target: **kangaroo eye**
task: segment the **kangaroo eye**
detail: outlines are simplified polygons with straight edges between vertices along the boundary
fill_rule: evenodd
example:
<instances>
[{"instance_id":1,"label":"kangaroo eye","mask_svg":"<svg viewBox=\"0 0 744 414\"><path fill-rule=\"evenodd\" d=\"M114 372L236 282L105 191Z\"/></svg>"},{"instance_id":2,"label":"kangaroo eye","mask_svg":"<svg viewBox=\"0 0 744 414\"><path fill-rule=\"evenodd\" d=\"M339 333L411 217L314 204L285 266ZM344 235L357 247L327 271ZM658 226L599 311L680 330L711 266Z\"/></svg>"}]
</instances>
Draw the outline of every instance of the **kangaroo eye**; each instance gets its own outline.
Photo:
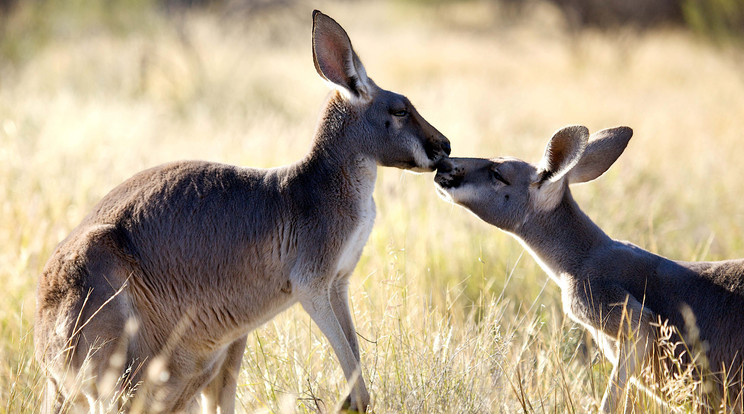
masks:
<instances>
[{"instance_id":1,"label":"kangaroo eye","mask_svg":"<svg viewBox=\"0 0 744 414\"><path fill-rule=\"evenodd\" d=\"M510 184L497 170L493 169L492 168L491 173L492 177L496 180L501 182L507 185L511 185Z\"/></svg>"},{"instance_id":2,"label":"kangaroo eye","mask_svg":"<svg viewBox=\"0 0 744 414\"><path fill-rule=\"evenodd\" d=\"M408 111L403 109L404 110L396 110L391 113L393 116L400 117L404 117L404 116L408 115Z\"/></svg>"}]
</instances>

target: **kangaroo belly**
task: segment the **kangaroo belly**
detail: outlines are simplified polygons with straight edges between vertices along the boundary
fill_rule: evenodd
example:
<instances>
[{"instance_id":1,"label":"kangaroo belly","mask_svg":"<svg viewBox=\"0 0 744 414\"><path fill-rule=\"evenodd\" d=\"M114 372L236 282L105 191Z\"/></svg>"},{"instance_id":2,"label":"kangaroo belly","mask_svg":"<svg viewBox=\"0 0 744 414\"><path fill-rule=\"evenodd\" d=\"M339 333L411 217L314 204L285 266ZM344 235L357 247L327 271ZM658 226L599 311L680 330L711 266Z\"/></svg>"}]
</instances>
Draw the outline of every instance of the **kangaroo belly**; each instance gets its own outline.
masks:
<instances>
[{"instance_id":1,"label":"kangaroo belly","mask_svg":"<svg viewBox=\"0 0 744 414\"><path fill-rule=\"evenodd\" d=\"M210 352L229 343L272 318L295 302L292 286L289 281L289 273L283 265L273 265L254 253L234 263L210 264L203 257L190 264L163 264L160 272L145 271L132 278L129 289L138 318L148 332L143 336L152 341L151 348L161 348L175 336L196 352Z\"/></svg>"}]
</instances>

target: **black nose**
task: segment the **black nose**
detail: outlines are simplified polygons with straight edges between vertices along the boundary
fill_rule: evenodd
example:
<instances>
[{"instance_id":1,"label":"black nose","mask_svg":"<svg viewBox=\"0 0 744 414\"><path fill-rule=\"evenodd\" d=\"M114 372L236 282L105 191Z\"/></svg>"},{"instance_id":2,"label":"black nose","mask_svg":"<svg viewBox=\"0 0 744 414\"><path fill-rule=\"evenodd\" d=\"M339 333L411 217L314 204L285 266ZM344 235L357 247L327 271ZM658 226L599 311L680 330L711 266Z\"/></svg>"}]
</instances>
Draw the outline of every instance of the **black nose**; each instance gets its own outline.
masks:
<instances>
[{"instance_id":1,"label":"black nose","mask_svg":"<svg viewBox=\"0 0 744 414\"><path fill-rule=\"evenodd\" d=\"M462 182L464 177L461 170L456 171L452 163L448 162L447 165L448 170L446 172L439 166L434 181L443 188L455 188L459 186Z\"/></svg>"},{"instance_id":2,"label":"black nose","mask_svg":"<svg viewBox=\"0 0 744 414\"><path fill-rule=\"evenodd\" d=\"M445 140L442 145L442 148L445 153L449 156L451 152L451 146L449 141L445 139Z\"/></svg>"},{"instance_id":3,"label":"black nose","mask_svg":"<svg viewBox=\"0 0 744 414\"><path fill-rule=\"evenodd\" d=\"M424 142L424 149L427 155L430 160L434 160L436 158L442 157L442 153L444 153L444 157L448 157L451 152L451 147L449 141L445 137L441 136L438 139L431 137Z\"/></svg>"},{"instance_id":4,"label":"black nose","mask_svg":"<svg viewBox=\"0 0 744 414\"><path fill-rule=\"evenodd\" d=\"M435 166L436 169L438 173L447 173L451 172L453 168L453 164L451 160L450 159L445 157L445 158L440 159Z\"/></svg>"}]
</instances>

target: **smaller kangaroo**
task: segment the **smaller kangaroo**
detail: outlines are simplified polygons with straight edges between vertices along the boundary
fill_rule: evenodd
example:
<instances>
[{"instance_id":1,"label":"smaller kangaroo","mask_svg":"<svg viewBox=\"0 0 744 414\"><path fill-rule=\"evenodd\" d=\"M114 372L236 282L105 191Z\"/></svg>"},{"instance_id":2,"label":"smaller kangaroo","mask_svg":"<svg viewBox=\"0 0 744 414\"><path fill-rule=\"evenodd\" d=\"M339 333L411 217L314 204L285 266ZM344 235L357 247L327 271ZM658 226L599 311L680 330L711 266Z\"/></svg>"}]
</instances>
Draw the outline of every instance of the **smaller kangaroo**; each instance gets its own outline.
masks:
<instances>
[{"instance_id":1,"label":"smaller kangaroo","mask_svg":"<svg viewBox=\"0 0 744 414\"><path fill-rule=\"evenodd\" d=\"M588 329L605 355L614 365L601 405L602 412L616 412L625 405L627 383L647 364L654 368L655 380L660 382L658 353L660 322L676 328L672 341L679 341L688 335L684 316L691 311L699 329L699 339L708 346L707 357L718 396L729 395L725 403L742 412L742 361L744 344L744 259L714 262L685 262L673 261L644 250L630 243L611 239L581 211L571 195L568 185L593 180L605 172L623 152L632 135L631 128L621 127L599 131L590 137L586 127L570 126L557 131L549 141L542 160L537 166L512 158L450 158L451 164L443 164L435 178L440 193L446 198L468 209L485 221L515 236L530 252L543 269L560 286L564 312ZM678 346L684 364L690 364L690 352ZM715 410L718 403L713 396L706 398Z\"/></svg>"},{"instance_id":2,"label":"smaller kangaroo","mask_svg":"<svg viewBox=\"0 0 744 414\"><path fill-rule=\"evenodd\" d=\"M369 78L344 29L337 22L317 10L313 13L312 46L315 69L332 89L322 111L311 150L302 160L284 167L258 169L195 161L174 162L140 172L108 193L56 249L39 279L35 328L36 357L48 376L44 412L58 412L71 407L106 413L120 392L137 392L133 401L150 404L144 411L169 413L195 410L200 403L205 413L233 413L237 380L248 333L298 301L329 340L351 389L349 406L364 413L371 401L361 373L359 348L348 302L348 280L360 257L376 217L373 196L378 165L429 172L450 153L450 141L424 119L405 96L382 89ZM124 334L134 320L137 330ZM116 385L116 377L123 378L124 386Z\"/></svg>"}]
</instances>

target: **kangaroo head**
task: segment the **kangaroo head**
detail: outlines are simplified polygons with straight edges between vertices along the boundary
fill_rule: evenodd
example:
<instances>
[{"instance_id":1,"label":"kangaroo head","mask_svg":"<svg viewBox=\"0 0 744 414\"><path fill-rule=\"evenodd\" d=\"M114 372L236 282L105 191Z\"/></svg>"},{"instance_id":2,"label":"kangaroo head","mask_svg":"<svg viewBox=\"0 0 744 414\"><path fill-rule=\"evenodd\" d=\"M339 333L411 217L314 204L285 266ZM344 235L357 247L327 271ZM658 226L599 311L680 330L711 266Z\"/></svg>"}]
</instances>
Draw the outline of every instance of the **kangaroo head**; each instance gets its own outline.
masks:
<instances>
[{"instance_id":1,"label":"kangaroo head","mask_svg":"<svg viewBox=\"0 0 744 414\"><path fill-rule=\"evenodd\" d=\"M331 95L328 106L334 110L327 111L322 125L325 129L345 128L346 136L354 140L350 146L373 158L379 165L396 167L418 171L433 171L436 166L450 154L450 142L420 115L405 96L379 88L369 77L362 63L352 47L350 39L342 27L331 18L316 10L313 14L313 56L317 72L336 92Z\"/></svg>"},{"instance_id":2,"label":"kangaroo head","mask_svg":"<svg viewBox=\"0 0 744 414\"><path fill-rule=\"evenodd\" d=\"M626 126L599 131L590 137L587 128L580 126L569 126L558 130L548 142L543 159L536 165L512 158L481 159L477 158L450 158L448 168L441 168L435 178L440 193L447 199L465 207L487 222L504 230L514 232L536 212L549 212L557 207L567 190L568 184L590 181L600 176L611 166L624 150L632 135L632 130Z\"/></svg>"}]
</instances>

